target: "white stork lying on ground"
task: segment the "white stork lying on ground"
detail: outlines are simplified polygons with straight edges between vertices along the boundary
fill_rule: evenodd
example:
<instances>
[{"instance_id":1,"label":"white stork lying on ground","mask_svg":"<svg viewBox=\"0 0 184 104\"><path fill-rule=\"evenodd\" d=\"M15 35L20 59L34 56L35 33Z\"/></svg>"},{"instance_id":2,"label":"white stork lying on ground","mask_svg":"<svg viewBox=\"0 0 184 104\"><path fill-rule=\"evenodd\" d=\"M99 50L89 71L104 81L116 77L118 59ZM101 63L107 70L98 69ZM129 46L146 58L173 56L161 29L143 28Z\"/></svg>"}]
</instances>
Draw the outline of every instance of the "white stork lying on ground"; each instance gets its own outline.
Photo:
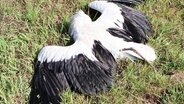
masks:
<instances>
[{"instance_id":1,"label":"white stork lying on ground","mask_svg":"<svg viewBox=\"0 0 184 104\"><path fill-rule=\"evenodd\" d=\"M59 104L60 100L59 93L63 91L67 88L69 88L74 91L88 95L93 95L99 92L103 92L107 90L112 84L112 72L116 66L116 62L115 59L120 58L128 58L132 60L138 59L145 60L149 62L154 61L156 57L154 50L150 47L140 43L142 42L146 42L150 31L150 26L149 28L148 22L145 16L139 12L127 6L139 4L143 0L112 0L110 1L95 1L90 3L88 7L101 12L101 16L95 21L92 21L90 17L80 10L71 18L69 32L70 36L74 39L75 43L69 46L47 46L41 49L36 59L34 67L35 68L33 78L31 84L31 90L29 102L31 104L39 104L37 103L48 104L50 103L55 104Z\"/></svg>"}]
</instances>

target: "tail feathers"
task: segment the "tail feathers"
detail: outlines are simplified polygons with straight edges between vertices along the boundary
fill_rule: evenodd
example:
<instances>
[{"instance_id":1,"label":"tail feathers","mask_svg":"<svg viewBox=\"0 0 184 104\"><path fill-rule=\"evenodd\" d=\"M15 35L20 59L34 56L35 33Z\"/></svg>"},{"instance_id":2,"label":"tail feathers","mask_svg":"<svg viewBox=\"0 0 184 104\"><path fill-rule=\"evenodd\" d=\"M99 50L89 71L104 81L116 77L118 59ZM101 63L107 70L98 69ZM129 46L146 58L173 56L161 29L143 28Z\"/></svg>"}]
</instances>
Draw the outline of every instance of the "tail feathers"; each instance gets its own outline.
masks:
<instances>
[{"instance_id":1,"label":"tail feathers","mask_svg":"<svg viewBox=\"0 0 184 104\"><path fill-rule=\"evenodd\" d=\"M133 61L138 59L147 61L148 62L152 62L156 59L156 55L154 49L149 46L144 44L134 43L128 43L128 46L130 47L126 47L121 50L123 53L123 57L128 58Z\"/></svg>"}]
</instances>

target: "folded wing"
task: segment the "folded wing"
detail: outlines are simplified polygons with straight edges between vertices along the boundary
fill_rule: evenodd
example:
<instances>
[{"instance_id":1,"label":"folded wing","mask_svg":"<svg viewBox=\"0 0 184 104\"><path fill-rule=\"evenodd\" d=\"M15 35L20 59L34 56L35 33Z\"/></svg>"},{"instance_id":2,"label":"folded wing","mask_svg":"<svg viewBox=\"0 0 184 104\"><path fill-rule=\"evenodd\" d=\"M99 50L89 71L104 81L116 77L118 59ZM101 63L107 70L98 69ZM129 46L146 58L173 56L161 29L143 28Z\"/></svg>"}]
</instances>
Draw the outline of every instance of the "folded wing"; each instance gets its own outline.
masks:
<instances>
[{"instance_id":1,"label":"folded wing","mask_svg":"<svg viewBox=\"0 0 184 104\"><path fill-rule=\"evenodd\" d=\"M101 16L95 21L98 25L100 24L105 27L103 28L105 29L114 36L122 38L126 41L131 41L139 43L146 43L150 35L151 29L147 17L137 10L127 6L140 4L144 0L110 0L108 1L94 1L89 4L89 8L96 10L101 13Z\"/></svg>"}]
</instances>

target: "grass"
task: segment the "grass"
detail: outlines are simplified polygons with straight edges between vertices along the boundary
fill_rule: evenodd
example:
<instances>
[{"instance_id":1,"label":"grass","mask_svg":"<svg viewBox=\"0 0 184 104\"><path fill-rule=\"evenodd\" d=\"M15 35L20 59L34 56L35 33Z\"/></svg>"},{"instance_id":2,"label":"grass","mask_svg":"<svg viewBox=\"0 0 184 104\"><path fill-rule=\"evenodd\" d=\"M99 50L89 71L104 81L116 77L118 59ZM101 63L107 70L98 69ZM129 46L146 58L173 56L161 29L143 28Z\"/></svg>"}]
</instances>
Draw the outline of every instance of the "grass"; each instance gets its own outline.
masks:
<instances>
[{"instance_id":1,"label":"grass","mask_svg":"<svg viewBox=\"0 0 184 104\"><path fill-rule=\"evenodd\" d=\"M155 48L158 58L153 64L157 71L155 72L151 66L141 63L134 63L126 61L120 61L117 72L115 76L115 84L109 92L90 97L86 97L69 91L67 91L62 94L63 98L63 103L70 104L92 104L96 103L103 104L138 104L142 104L146 103L153 104L184 104L184 41L184 2L181 0L147 0L145 3L137 7L137 8L147 15L152 25L154 33L152 38L150 38L149 44ZM33 73L32 64L37 52L44 46L52 44L61 45L65 45L71 40L67 33L69 17L76 11L81 8L84 9L89 0L32 0L0 0L0 104L23 104L27 103L28 97L30 90L29 83Z\"/></svg>"}]
</instances>

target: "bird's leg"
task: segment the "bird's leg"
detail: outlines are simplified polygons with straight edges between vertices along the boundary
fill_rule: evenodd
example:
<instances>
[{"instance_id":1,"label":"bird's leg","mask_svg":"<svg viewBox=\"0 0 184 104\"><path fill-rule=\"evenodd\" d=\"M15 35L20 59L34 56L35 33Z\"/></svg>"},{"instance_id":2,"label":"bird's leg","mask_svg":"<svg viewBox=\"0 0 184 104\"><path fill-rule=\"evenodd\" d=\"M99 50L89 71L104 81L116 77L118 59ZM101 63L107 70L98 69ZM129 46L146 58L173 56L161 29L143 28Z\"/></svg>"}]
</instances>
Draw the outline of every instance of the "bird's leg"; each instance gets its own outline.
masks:
<instances>
[{"instance_id":1,"label":"bird's leg","mask_svg":"<svg viewBox=\"0 0 184 104\"><path fill-rule=\"evenodd\" d=\"M132 48L125 48L120 51L132 51L138 55L146 62L153 68L156 73L156 68L145 58L141 55L138 51L131 47Z\"/></svg>"}]
</instances>

